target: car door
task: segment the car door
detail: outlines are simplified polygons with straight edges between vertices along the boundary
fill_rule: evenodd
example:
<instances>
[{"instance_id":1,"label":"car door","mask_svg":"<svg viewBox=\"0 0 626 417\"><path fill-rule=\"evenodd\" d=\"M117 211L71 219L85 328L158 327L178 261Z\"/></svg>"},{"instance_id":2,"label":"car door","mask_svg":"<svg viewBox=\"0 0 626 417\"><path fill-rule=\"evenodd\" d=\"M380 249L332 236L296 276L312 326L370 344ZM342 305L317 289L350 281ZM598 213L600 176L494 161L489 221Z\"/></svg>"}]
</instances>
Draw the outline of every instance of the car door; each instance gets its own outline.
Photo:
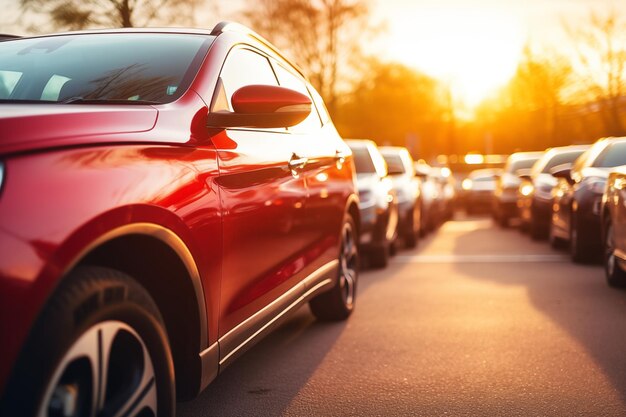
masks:
<instances>
[{"instance_id":1,"label":"car door","mask_svg":"<svg viewBox=\"0 0 626 417\"><path fill-rule=\"evenodd\" d=\"M285 63L273 61L274 69L281 86L292 89L308 96L315 105L309 117L299 124L288 129L292 134L292 139L298 148L298 154L305 157L308 161L302 172L302 176L306 183L309 193L305 209L305 220L303 224L306 228L307 250L305 259L307 272L312 273L337 259L340 232L350 187L346 187L346 182L353 182L352 170L345 160L349 153L349 149L339 136L332 124L321 99L310 85L292 68ZM309 287L316 285L318 280L326 278L322 275L312 277L311 281L305 284Z\"/></svg>"},{"instance_id":2,"label":"car door","mask_svg":"<svg viewBox=\"0 0 626 417\"><path fill-rule=\"evenodd\" d=\"M221 355L230 355L276 315L302 294L301 280L305 275L301 256L306 249L305 229L302 224L304 206L307 194L304 180L299 174L301 167L294 142L286 129L226 129L212 139L218 152L220 197L223 209L223 252L219 334ZM221 72L214 102L232 111L230 97L239 88L253 84L279 85L266 55L249 47L237 47L229 52Z\"/></svg>"}]
</instances>

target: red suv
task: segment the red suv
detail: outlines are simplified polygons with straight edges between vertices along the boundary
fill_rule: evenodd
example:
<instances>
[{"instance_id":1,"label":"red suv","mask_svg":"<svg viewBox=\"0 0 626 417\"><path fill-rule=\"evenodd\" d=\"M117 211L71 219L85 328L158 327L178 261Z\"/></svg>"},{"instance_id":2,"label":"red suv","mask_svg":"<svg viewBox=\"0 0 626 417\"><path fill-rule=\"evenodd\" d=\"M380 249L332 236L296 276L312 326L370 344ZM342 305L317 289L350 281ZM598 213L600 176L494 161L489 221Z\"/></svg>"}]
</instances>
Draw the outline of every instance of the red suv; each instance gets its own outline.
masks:
<instances>
[{"instance_id":1,"label":"red suv","mask_svg":"<svg viewBox=\"0 0 626 417\"><path fill-rule=\"evenodd\" d=\"M239 25L222 23L211 31L128 29L71 33L2 41L0 47L0 336L2 351L0 358L1 416L174 415L176 398L192 398L240 354L306 301L320 320L347 319L354 307L357 280L359 211L351 152L336 131L320 97L297 68L261 37Z\"/></svg>"}]
</instances>

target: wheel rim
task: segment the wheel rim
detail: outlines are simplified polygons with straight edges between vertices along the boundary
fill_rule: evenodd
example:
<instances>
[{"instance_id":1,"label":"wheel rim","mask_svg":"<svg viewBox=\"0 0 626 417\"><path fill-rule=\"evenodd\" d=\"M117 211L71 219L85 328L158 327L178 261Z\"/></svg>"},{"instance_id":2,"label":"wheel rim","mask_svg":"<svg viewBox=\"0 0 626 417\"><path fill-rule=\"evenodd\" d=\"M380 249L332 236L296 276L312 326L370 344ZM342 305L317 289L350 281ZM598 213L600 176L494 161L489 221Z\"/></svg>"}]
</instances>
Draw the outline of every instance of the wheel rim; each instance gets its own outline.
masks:
<instances>
[{"instance_id":1,"label":"wheel rim","mask_svg":"<svg viewBox=\"0 0 626 417\"><path fill-rule=\"evenodd\" d=\"M157 390L153 363L146 346L141 337L127 324L117 321L105 321L92 326L73 343L59 363L47 388L38 415L42 417L96 416L101 417L132 416L145 417L157 415Z\"/></svg>"},{"instance_id":2,"label":"wheel rim","mask_svg":"<svg viewBox=\"0 0 626 417\"><path fill-rule=\"evenodd\" d=\"M605 255L605 265L607 274L610 278L612 276L615 270L615 262L613 236L613 229L611 225L609 225L606 230Z\"/></svg>"},{"instance_id":3,"label":"wheel rim","mask_svg":"<svg viewBox=\"0 0 626 417\"><path fill-rule=\"evenodd\" d=\"M358 252L352 225L348 223L344 227L342 234L342 244L340 256L340 260L339 283L342 290L341 293L344 304L348 309L352 308L354 301L358 271Z\"/></svg>"}]
</instances>

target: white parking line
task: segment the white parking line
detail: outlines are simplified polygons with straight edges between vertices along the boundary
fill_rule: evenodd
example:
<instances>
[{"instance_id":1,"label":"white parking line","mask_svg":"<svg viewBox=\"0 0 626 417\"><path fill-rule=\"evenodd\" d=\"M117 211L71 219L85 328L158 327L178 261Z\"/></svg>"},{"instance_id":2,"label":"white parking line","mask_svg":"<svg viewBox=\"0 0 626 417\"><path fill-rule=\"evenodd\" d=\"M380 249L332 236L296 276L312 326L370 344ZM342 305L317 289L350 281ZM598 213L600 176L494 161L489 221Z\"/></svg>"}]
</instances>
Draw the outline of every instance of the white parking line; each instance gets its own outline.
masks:
<instances>
[{"instance_id":1,"label":"white parking line","mask_svg":"<svg viewBox=\"0 0 626 417\"><path fill-rule=\"evenodd\" d=\"M414 256L400 255L395 257L395 262L406 263L538 263L547 262L570 262L570 257L566 255L554 254L490 254L468 255L442 254L438 254L426 255L412 255Z\"/></svg>"}]
</instances>

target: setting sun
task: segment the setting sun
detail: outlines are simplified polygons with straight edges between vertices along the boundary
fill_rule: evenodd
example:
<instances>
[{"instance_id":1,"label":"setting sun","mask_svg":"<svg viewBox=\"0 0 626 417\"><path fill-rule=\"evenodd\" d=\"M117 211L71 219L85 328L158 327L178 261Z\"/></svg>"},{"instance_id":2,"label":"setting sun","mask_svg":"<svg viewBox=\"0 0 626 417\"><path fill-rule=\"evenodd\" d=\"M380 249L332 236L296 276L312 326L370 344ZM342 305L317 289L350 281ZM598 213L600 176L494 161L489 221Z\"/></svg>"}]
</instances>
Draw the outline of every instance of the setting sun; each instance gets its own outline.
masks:
<instances>
[{"instance_id":1,"label":"setting sun","mask_svg":"<svg viewBox=\"0 0 626 417\"><path fill-rule=\"evenodd\" d=\"M387 51L389 58L400 60L449 84L455 100L459 100L468 106L473 107L509 79L515 70L525 39L524 26L520 18L510 11L502 9L493 9L477 7L442 5L427 7L417 4L412 5L402 4L403 13L396 13L390 8L387 13L393 14L395 23L388 28L389 39ZM410 12L407 8L416 8Z\"/></svg>"}]
</instances>

